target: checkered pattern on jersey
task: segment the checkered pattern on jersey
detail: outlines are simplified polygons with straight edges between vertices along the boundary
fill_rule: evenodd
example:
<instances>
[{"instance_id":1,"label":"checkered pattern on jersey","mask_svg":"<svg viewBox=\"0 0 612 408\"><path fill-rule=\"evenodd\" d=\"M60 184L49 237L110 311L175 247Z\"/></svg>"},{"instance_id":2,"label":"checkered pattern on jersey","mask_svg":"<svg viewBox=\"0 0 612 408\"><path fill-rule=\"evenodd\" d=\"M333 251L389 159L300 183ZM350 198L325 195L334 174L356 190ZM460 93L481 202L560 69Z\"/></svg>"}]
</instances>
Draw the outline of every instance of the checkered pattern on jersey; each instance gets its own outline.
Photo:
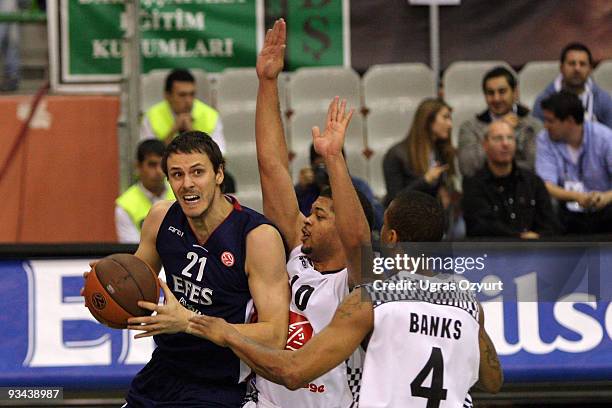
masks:
<instances>
[{"instance_id":1,"label":"checkered pattern on jersey","mask_svg":"<svg viewBox=\"0 0 612 408\"><path fill-rule=\"evenodd\" d=\"M407 288L403 290L376 289L373 283L362 285L369 295L375 308L385 303L397 301L420 301L434 304L450 306L461 308L467 312L478 322L479 310L478 303L473 292L468 290L462 290L457 287L455 290L440 290L434 291L421 288L418 282L425 280L413 275L397 274L383 281L386 283L393 283L397 284L403 281L415 281L416 287L412 290ZM455 282L456 287L459 281L452 279L429 278L430 282L442 283L446 282L448 283Z\"/></svg>"},{"instance_id":2,"label":"checkered pattern on jersey","mask_svg":"<svg viewBox=\"0 0 612 408\"><path fill-rule=\"evenodd\" d=\"M357 407L359 402L359 395L363 370L361 367L355 368L351 368L347 363L347 377L348 385L353 397L353 402L349 408Z\"/></svg>"}]
</instances>

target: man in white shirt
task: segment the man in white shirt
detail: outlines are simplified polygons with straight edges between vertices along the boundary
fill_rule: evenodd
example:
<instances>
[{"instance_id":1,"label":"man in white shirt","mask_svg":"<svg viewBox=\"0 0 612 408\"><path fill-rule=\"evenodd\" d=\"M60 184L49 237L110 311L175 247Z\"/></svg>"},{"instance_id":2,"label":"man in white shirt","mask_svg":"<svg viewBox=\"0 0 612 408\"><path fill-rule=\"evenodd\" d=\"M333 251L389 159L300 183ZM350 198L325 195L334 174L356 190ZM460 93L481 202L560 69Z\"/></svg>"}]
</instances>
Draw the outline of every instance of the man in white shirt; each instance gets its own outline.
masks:
<instances>
[{"instance_id":1,"label":"man in white shirt","mask_svg":"<svg viewBox=\"0 0 612 408\"><path fill-rule=\"evenodd\" d=\"M120 243L139 243L142 223L154 203L163 200L174 200L174 196L167 184L161 167L162 157L165 147L164 143L156 139L151 139L140 142L137 151L137 171L139 181L132 186L116 199L115 220L117 236Z\"/></svg>"}]
</instances>

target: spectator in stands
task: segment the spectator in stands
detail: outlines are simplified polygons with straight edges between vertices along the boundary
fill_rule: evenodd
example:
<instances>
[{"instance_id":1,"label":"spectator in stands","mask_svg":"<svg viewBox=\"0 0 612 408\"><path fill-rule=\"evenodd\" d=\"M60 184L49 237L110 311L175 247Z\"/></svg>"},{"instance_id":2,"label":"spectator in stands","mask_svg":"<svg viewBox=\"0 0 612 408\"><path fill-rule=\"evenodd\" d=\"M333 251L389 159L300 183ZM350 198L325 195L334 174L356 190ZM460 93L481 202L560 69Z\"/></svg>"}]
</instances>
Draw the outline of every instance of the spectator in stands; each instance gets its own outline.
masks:
<instances>
[{"instance_id":1,"label":"spectator in stands","mask_svg":"<svg viewBox=\"0 0 612 408\"><path fill-rule=\"evenodd\" d=\"M319 195L323 187L329 186L329 179L323 157L316 152L312 143L310 146L310 166L300 170L298 182L294 187L300 211L306 216L310 215L312 205ZM370 202L374 213L374 225L370 227L375 230L379 230L382 226L383 222L384 207L376 198L366 181L357 177L351 176L354 187L358 191ZM346 155L343 148L343 156L346 157Z\"/></svg>"},{"instance_id":2,"label":"spectator in stands","mask_svg":"<svg viewBox=\"0 0 612 408\"><path fill-rule=\"evenodd\" d=\"M506 67L495 67L484 75L482 86L488 109L460 125L458 140L458 160L460 171L464 177L470 177L483 167L485 160L485 153L483 149L483 141L489 126L494 120L503 119L514 128L516 151L515 159L517 164L531 170L534 170L536 136L542 128L542 122L530 115L529 109L518 103L517 82L515 77Z\"/></svg>"},{"instance_id":3,"label":"spectator in stands","mask_svg":"<svg viewBox=\"0 0 612 408\"><path fill-rule=\"evenodd\" d=\"M164 91L165 99L151 107L145 114L141 127L141 139L157 138L167 144L179 133L194 130L205 132L219 145L221 152L225 153L225 142L222 123L217 111L203 102L195 98L196 92L196 86L195 79L189 71L184 69L174 69L166 78Z\"/></svg>"},{"instance_id":4,"label":"spectator in stands","mask_svg":"<svg viewBox=\"0 0 612 408\"><path fill-rule=\"evenodd\" d=\"M450 207L452 188L452 177L454 173L454 165L455 151L451 144L450 136L452 128L451 108L441 99L425 99L417 108L410 131L406 137L387 151L383 160L383 170L387 193L385 202L387 206L400 191L409 190L418 190L429 194L440 199L445 209Z\"/></svg>"},{"instance_id":5,"label":"spectator in stands","mask_svg":"<svg viewBox=\"0 0 612 408\"><path fill-rule=\"evenodd\" d=\"M584 109L584 117L586 121L597 121L612 129L612 99L610 95L596 84L590 76L593 68L593 61L591 52L585 45L578 43L571 43L562 50L560 61L560 74L537 98L534 104L533 115L539 119L544 120L541 102L554 93L564 90L574 93L580 98Z\"/></svg>"},{"instance_id":6,"label":"spectator in stands","mask_svg":"<svg viewBox=\"0 0 612 408\"><path fill-rule=\"evenodd\" d=\"M11 92L18 89L20 78L20 67L21 65L19 51L19 27L17 23L0 23L0 53L4 68L4 74L0 86L0 92ZM18 0L2 0L0 3L0 13L10 12L14 12L18 11ZM19 0L19 7L23 1Z\"/></svg>"},{"instance_id":7,"label":"spectator in stands","mask_svg":"<svg viewBox=\"0 0 612 408\"><path fill-rule=\"evenodd\" d=\"M538 135L537 142L536 169L538 174L545 182L550 195L560 201L560 211L561 221L568 233L595 233L612 232L612 130L601 124L584 120L585 113L581 101L574 93L563 91L545 98L541 103L544 117L545 130Z\"/></svg>"},{"instance_id":8,"label":"spectator in stands","mask_svg":"<svg viewBox=\"0 0 612 408\"><path fill-rule=\"evenodd\" d=\"M165 148L164 143L156 139L150 139L141 141L137 149L137 172L139 181L126 190L116 201L115 215L116 232L120 243L139 243L141 226L152 205L158 201L175 199L172 191L167 183L161 166L162 158Z\"/></svg>"},{"instance_id":9,"label":"spectator in stands","mask_svg":"<svg viewBox=\"0 0 612 408\"><path fill-rule=\"evenodd\" d=\"M463 212L468 236L496 236L519 237L523 239L536 239L543 235L552 235L558 231L558 226L549 195L543 182L533 171L517 166L515 159L517 147L515 128L504 120L497 120L488 125L482 145L486 158L486 164L472 177L463 178Z\"/></svg>"}]
</instances>

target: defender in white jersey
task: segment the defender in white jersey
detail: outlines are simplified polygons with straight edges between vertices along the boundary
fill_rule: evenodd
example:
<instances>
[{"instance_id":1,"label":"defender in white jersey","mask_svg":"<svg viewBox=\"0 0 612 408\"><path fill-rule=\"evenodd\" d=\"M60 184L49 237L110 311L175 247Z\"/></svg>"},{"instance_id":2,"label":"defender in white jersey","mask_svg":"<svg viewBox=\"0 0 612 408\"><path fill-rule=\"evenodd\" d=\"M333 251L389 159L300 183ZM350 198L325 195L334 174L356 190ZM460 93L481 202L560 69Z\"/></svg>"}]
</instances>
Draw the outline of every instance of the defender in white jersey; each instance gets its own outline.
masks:
<instances>
[{"instance_id":1,"label":"defender in white jersey","mask_svg":"<svg viewBox=\"0 0 612 408\"><path fill-rule=\"evenodd\" d=\"M335 366L349 356L358 345L368 339L359 404L360 408L402 408L406 407L439 408L461 407L470 388L475 384L485 391L496 392L501 388L503 377L496 351L484 327L484 313L472 294L452 289L427 294L418 290L398 291L377 289L374 285L365 285L352 293L342 302L329 325L299 350L292 352L274 350L259 344L242 335L221 319L201 316L190 319L192 329L221 345L228 346L260 375L294 390ZM415 191L399 193L385 212L381 236L383 243L392 244L399 242L433 242L441 240L444 228L443 211L440 204L431 196ZM413 276L417 280L437 280L441 277L432 278ZM399 275L389 278L393 280L404 278ZM356 266L349 262L349 269Z\"/></svg>"},{"instance_id":2,"label":"defender in white jersey","mask_svg":"<svg viewBox=\"0 0 612 408\"><path fill-rule=\"evenodd\" d=\"M332 189L323 191L312 207L312 214L306 218L300 213L288 165L288 150L285 142L278 99L277 78L283 67L286 32L285 22L279 19L268 33L257 61L259 84L256 109L256 142L263 201L264 215L277 226L291 251L287 265L291 290L289 333L286 350L297 350L307 343L313 335L320 332L329 324L337 307L348 294L351 287L358 282L358 275L350 276L347 271L347 252L362 245L370 236L368 217L373 221L373 212L367 198L358 196L349 178L332 180ZM346 408L351 404L352 396L349 389L346 364L341 360L325 374L312 379L294 392L262 378L256 378L255 385L258 391L257 407ZM330 105L324 136L314 141L318 153L325 157L329 156L326 141L343 138L353 112L346 113L346 104L335 99Z\"/></svg>"}]
</instances>

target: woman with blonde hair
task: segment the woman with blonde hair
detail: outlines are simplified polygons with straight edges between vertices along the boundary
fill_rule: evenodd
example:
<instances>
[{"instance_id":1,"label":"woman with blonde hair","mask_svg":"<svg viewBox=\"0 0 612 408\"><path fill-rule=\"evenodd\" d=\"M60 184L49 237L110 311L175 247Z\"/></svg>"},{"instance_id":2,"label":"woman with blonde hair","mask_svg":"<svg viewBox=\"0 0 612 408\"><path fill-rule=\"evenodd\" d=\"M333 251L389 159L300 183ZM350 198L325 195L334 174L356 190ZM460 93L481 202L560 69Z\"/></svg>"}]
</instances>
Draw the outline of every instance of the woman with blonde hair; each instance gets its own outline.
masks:
<instances>
[{"instance_id":1,"label":"woman with blonde hair","mask_svg":"<svg viewBox=\"0 0 612 408\"><path fill-rule=\"evenodd\" d=\"M429 194L440 199L445 208L449 208L452 189L452 177L454 173L455 151L451 143L452 118L450 106L440 99L425 99L417 108L410 131L404 139L390 148L385 155L383 162L384 175L387 192L386 205L402 190L418 190Z\"/></svg>"}]
</instances>

